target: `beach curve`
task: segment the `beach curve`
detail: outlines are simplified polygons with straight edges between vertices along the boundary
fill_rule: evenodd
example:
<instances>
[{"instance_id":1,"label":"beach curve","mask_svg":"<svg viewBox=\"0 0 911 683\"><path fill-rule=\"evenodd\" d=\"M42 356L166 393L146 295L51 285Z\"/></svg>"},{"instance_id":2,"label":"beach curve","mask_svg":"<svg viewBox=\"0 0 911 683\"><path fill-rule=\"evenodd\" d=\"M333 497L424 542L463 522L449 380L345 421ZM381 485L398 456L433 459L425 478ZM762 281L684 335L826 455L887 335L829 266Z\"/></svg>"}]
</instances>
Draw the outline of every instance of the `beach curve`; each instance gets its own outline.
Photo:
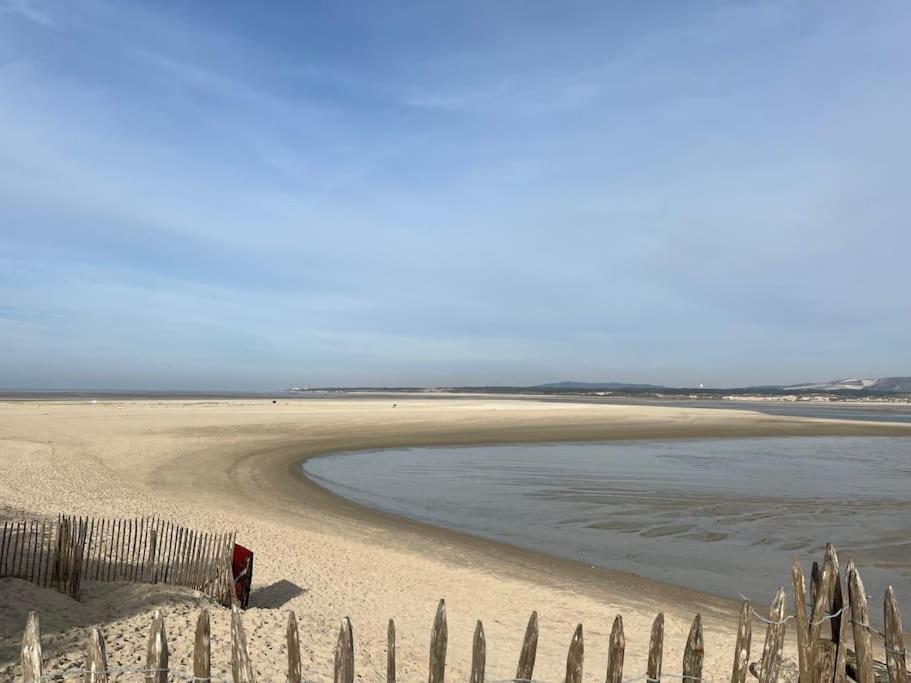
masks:
<instances>
[{"instance_id":1,"label":"beach curve","mask_svg":"<svg viewBox=\"0 0 911 683\"><path fill-rule=\"evenodd\" d=\"M109 488L126 483L142 493L130 500L81 501L86 512L111 514L112 507L129 514L151 514L165 504L185 521L209 528L220 525L239 529L242 540L258 552L256 580L261 595L281 580L303 589L278 607L295 610L308 637L305 658L321 679L331 671L331 648L338 619L349 614L357 627L359 670L371 674L383 670L386 618L395 617L403 640L398 647L402 671L417 674L425 663L430 620L437 597L447 597L450 615L450 669L456 677L466 673L473 620L481 617L487 626L491 674L511 675L526 616L534 608L542 614L541 676L545 681L560 675L571 629L578 620L586 624L586 648L598 662L606 653L607 631L614 612L624 613L631 667L643 660L652 616L663 609L668 623L668 662L678 658L692 615L701 610L706 622L706 670L727 674L736 623L733 604L722 599L485 540L380 513L338 497L308 480L299 469L303 460L332 452L403 446L739 436L910 434L909 426L771 417L757 413L656 407L559 404L471 398L442 401L375 401L219 402L122 402L104 407L108 433L97 434L91 459L112 471L101 473ZM61 437L91 431L94 406L54 404L43 408L70 418L54 420ZM256 657L257 637L278 622L270 609L253 609L246 616L252 627L251 647ZM69 442L64 450L78 461L88 459L85 449ZM35 412L39 407L9 409L5 403L2 411ZM110 412L124 413L119 421Z\"/></svg>"}]
</instances>

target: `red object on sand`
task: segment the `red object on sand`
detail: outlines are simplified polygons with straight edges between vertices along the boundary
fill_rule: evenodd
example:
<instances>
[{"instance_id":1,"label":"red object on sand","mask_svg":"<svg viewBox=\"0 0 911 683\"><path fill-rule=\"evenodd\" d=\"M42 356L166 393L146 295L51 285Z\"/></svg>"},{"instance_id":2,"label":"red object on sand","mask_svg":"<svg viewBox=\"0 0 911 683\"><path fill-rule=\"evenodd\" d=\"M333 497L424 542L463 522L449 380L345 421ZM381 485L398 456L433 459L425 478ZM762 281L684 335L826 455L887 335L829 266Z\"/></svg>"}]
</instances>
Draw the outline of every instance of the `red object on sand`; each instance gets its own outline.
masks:
<instances>
[{"instance_id":1,"label":"red object on sand","mask_svg":"<svg viewBox=\"0 0 911 683\"><path fill-rule=\"evenodd\" d=\"M235 584L235 593L241 608L245 609L249 601L250 589L252 581L253 559L254 555L252 551L238 544L235 544L233 553L232 568L232 572Z\"/></svg>"}]
</instances>

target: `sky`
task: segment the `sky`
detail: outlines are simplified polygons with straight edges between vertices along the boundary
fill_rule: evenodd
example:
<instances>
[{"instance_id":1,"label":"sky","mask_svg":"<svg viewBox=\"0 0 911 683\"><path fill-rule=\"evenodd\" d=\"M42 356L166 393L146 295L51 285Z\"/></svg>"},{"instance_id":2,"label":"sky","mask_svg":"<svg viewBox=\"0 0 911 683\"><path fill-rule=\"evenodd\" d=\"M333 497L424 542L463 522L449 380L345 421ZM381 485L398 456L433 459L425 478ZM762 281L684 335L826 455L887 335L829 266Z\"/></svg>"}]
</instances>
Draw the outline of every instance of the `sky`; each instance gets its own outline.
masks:
<instances>
[{"instance_id":1,"label":"sky","mask_svg":"<svg viewBox=\"0 0 911 683\"><path fill-rule=\"evenodd\" d=\"M729 386L911 374L911 4L906 1L595 2L172 2L0 0L0 387L36 388L272 390L292 386L421 386L535 383L566 380Z\"/></svg>"}]
</instances>

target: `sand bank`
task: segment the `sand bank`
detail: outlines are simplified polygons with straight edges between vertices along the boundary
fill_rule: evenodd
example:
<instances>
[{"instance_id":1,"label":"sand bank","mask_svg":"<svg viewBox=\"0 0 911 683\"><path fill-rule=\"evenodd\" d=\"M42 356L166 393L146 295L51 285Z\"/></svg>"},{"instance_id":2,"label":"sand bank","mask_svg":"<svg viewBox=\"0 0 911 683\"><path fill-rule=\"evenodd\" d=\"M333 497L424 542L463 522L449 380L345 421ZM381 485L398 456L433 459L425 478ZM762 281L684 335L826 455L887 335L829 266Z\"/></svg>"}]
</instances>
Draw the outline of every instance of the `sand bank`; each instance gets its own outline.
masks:
<instances>
[{"instance_id":1,"label":"sand bank","mask_svg":"<svg viewBox=\"0 0 911 683\"><path fill-rule=\"evenodd\" d=\"M525 622L532 609L539 610L541 628L536 679L560 680L567 647L575 623L585 624L587 680L602 679L612 616L621 611L627 635L627 673L643 670L650 624L656 612L665 611L667 623L665 671L677 671L686 632L694 614L702 611L706 629L706 676L728 676L736 624L735 605L715 597L432 528L366 510L323 491L299 475L298 462L331 451L411 445L767 435L911 435L909 425L795 419L739 411L456 398L448 400L384 400L209 401L11 402L0 404L0 519L20 514L163 515L208 531L238 530L240 541L257 552L253 607L245 614L251 653L263 681L283 677L283 610L294 610L300 622L305 673L312 681L331 678L332 650L340 618L350 615L355 627L357 671L367 680L377 680L384 673L387 618L397 619L399 670L403 681L425 677L430 625L437 599L446 597L449 615L449 671L455 679L466 679L475 618L485 621L489 680L512 676ZM64 668L78 659L79 635L87 624L102 624L109 640L109 658L118 665L138 664L151 608L165 606L175 663L189 662L193 617L202 597L169 588L121 586L115 591L90 589L82 605L58 606L64 600L8 579L0 583L0 601L9 606L0 617L0 671L10 663L28 609L41 607L50 665ZM212 625L215 644L228 642L227 621L219 614ZM227 648L217 646L213 666L227 670Z\"/></svg>"}]
</instances>

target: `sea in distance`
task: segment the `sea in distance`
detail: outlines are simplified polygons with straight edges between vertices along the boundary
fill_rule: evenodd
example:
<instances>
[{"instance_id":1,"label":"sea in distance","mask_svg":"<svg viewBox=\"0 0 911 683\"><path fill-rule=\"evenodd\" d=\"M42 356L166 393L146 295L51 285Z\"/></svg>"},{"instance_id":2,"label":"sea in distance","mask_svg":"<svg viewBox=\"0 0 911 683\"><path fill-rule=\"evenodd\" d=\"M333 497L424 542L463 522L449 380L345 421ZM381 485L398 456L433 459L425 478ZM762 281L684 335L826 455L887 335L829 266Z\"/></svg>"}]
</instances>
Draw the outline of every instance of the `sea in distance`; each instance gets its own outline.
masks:
<instances>
[{"instance_id":1,"label":"sea in distance","mask_svg":"<svg viewBox=\"0 0 911 683\"><path fill-rule=\"evenodd\" d=\"M666 441L636 441L410 448L335 454L306 461L303 471L319 485L368 507L598 566L735 599L741 594L766 605L779 585L790 586L790 566L794 556L804 561L808 576L810 561L821 560L825 542L835 543L843 565L852 557L860 568L875 615L880 613L884 586L893 584L903 612L911 614L911 437L788 437Z\"/></svg>"}]
</instances>

